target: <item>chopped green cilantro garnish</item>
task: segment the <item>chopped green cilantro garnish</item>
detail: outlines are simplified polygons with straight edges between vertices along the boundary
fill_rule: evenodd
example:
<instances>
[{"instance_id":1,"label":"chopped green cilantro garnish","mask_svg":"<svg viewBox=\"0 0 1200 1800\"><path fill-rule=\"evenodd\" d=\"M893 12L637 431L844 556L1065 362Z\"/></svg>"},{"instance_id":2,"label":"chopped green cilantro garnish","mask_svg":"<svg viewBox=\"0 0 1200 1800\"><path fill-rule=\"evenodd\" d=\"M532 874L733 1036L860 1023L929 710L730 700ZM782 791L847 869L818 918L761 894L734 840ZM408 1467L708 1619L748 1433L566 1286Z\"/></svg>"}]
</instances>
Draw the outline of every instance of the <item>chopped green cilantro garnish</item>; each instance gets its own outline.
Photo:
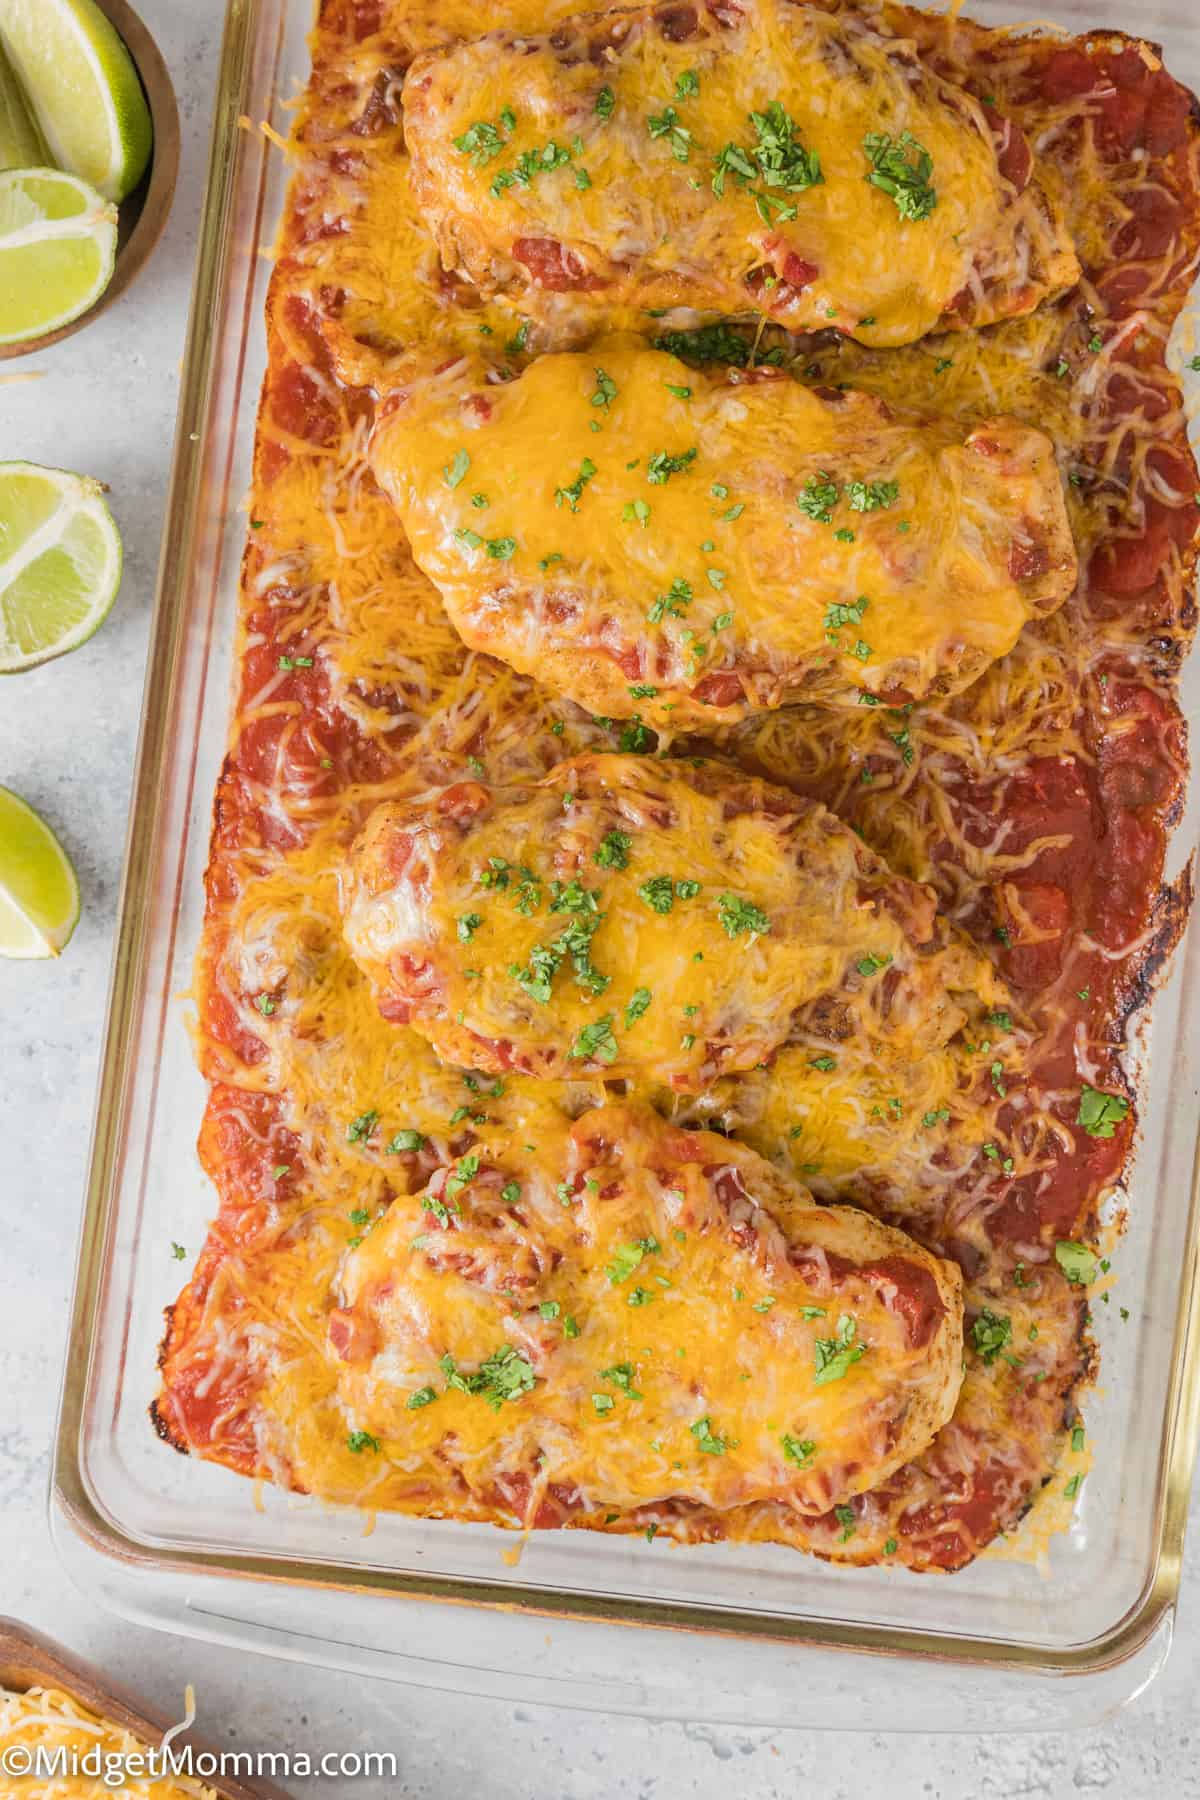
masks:
<instances>
[{"instance_id":1,"label":"chopped green cilantro garnish","mask_svg":"<svg viewBox=\"0 0 1200 1800\"><path fill-rule=\"evenodd\" d=\"M869 133L864 137L862 147L869 164L866 180L892 198L901 220L917 222L929 217L937 203L937 193L930 180L933 172L932 156L906 129L897 140L887 133Z\"/></svg>"},{"instance_id":2,"label":"chopped green cilantro garnish","mask_svg":"<svg viewBox=\"0 0 1200 1800\"><path fill-rule=\"evenodd\" d=\"M851 604L833 602L827 609L824 620L824 628L827 640L836 644L838 630L850 625L859 626L862 622L864 614L869 605L868 596L861 595Z\"/></svg>"},{"instance_id":3,"label":"chopped green cilantro garnish","mask_svg":"<svg viewBox=\"0 0 1200 1800\"><path fill-rule=\"evenodd\" d=\"M787 1460L802 1468L807 1467L811 1462L816 1450L816 1444L814 1440L802 1439L785 1433L780 1440Z\"/></svg>"},{"instance_id":4,"label":"chopped green cilantro garnish","mask_svg":"<svg viewBox=\"0 0 1200 1800\"><path fill-rule=\"evenodd\" d=\"M805 149L800 140L800 129L779 100L771 100L761 112L751 112L750 119L758 140L751 153L765 187L798 192L823 183L819 157L815 151ZM794 209L789 209L789 216L794 216Z\"/></svg>"},{"instance_id":5,"label":"chopped green cilantro garnish","mask_svg":"<svg viewBox=\"0 0 1200 1800\"><path fill-rule=\"evenodd\" d=\"M675 897L673 880L669 875L661 874L650 878L639 886L638 891L639 898L655 912L661 914L669 913L672 909Z\"/></svg>"},{"instance_id":6,"label":"chopped green cilantro garnish","mask_svg":"<svg viewBox=\"0 0 1200 1800\"><path fill-rule=\"evenodd\" d=\"M470 458L465 449L460 448L449 464L444 467L443 474L445 484L452 489L457 488L466 476L470 466Z\"/></svg>"},{"instance_id":7,"label":"chopped green cilantro garnish","mask_svg":"<svg viewBox=\"0 0 1200 1800\"><path fill-rule=\"evenodd\" d=\"M1098 1261L1094 1252L1087 1246L1074 1240L1059 1240L1055 1247L1055 1258L1064 1275L1073 1284L1088 1285L1095 1281L1098 1271Z\"/></svg>"},{"instance_id":8,"label":"chopped green cilantro garnish","mask_svg":"<svg viewBox=\"0 0 1200 1800\"><path fill-rule=\"evenodd\" d=\"M802 145L797 125L779 100L773 100L760 112L751 112L748 117L758 141L748 150L730 141L716 155L711 185L718 199L724 195L727 178L731 176L743 190L756 180L762 183L753 193L756 209L765 224L795 219L797 206L778 197L780 192L797 193L824 182L818 154Z\"/></svg>"},{"instance_id":9,"label":"chopped green cilantro garnish","mask_svg":"<svg viewBox=\"0 0 1200 1800\"><path fill-rule=\"evenodd\" d=\"M696 364L719 363L742 367L754 362L777 366L782 364L784 353L778 348L756 353L754 337L725 324L712 324L688 330L667 332L654 339L655 348Z\"/></svg>"},{"instance_id":10,"label":"chopped green cilantro garnish","mask_svg":"<svg viewBox=\"0 0 1200 1800\"><path fill-rule=\"evenodd\" d=\"M744 932L754 935L761 935L769 931L771 927L769 916L753 903L727 892L718 899L718 910L721 924L727 935L732 939Z\"/></svg>"},{"instance_id":11,"label":"chopped green cilantro garnish","mask_svg":"<svg viewBox=\"0 0 1200 1800\"><path fill-rule=\"evenodd\" d=\"M467 131L453 140L455 148L461 153L469 156L471 163L477 168L484 167L503 151L508 141L497 126L487 121L477 121L470 126ZM500 122L510 133L516 123L515 114L507 107L500 115Z\"/></svg>"},{"instance_id":12,"label":"chopped green cilantro garnish","mask_svg":"<svg viewBox=\"0 0 1200 1800\"><path fill-rule=\"evenodd\" d=\"M448 1353L441 1360L440 1365L449 1387L470 1395L482 1397L493 1411L498 1412L504 1402L517 1400L536 1386L535 1371L527 1358L510 1345L505 1345L489 1355L474 1374L465 1377L458 1369L454 1357Z\"/></svg>"},{"instance_id":13,"label":"chopped green cilantro garnish","mask_svg":"<svg viewBox=\"0 0 1200 1800\"><path fill-rule=\"evenodd\" d=\"M660 1252L661 1246L654 1236L647 1236L636 1241L619 1244L615 1247L610 1261L606 1266L606 1274L610 1285L618 1285L628 1279L641 1265L645 1257Z\"/></svg>"},{"instance_id":14,"label":"chopped green cilantro garnish","mask_svg":"<svg viewBox=\"0 0 1200 1800\"><path fill-rule=\"evenodd\" d=\"M866 978L870 978L888 965L892 960L890 953L869 953L857 961L856 967L860 975Z\"/></svg>"},{"instance_id":15,"label":"chopped green cilantro garnish","mask_svg":"<svg viewBox=\"0 0 1200 1800\"><path fill-rule=\"evenodd\" d=\"M642 723L640 715L636 713L622 726L618 742L619 749L624 753L648 753L653 747L653 736L649 729Z\"/></svg>"},{"instance_id":16,"label":"chopped green cilantro garnish","mask_svg":"<svg viewBox=\"0 0 1200 1800\"><path fill-rule=\"evenodd\" d=\"M347 1447L353 1454L360 1454L368 1450L378 1454L381 1448L380 1440L365 1431L354 1431L347 1437Z\"/></svg>"},{"instance_id":17,"label":"chopped green cilantro garnish","mask_svg":"<svg viewBox=\"0 0 1200 1800\"><path fill-rule=\"evenodd\" d=\"M590 397L591 405L608 410L619 391L614 381L601 367L595 367L595 373L597 386Z\"/></svg>"},{"instance_id":18,"label":"chopped green cilantro garnish","mask_svg":"<svg viewBox=\"0 0 1200 1800\"><path fill-rule=\"evenodd\" d=\"M899 494L899 484L894 481L879 481L867 482L855 481L848 484L845 491L852 510L862 513L888 508L895 504Z\"/></svg>"},{"instance_id":19,"label":"chopped green cilantro garnish","mask_svg":"<svg viewBox=\"0 0 1200 1800\"><path fill-rule=\"evenodd\" d=\"M827 472L821 471L807 480L802 494L796 496L796 505L806 516L817 522L831 523L833 509L837 504L840 491L837 484Z\"/></svg>"},{"instance_id":20,"label":"chopped green cilantro garnish","mask_svg":"<svg viewBox=\"0 0 1200 1800\"><path fill-rule=\"evenodd\" d=\"M594 1059L610 1065L618 1056L618 1045L612 1030L613 1017L611 1013L584 1026L578 1035L569 1053L571 1059Z\"/></svg>"},{"instance_id":21,"label":"chopped green cilantro garnish","mask_svg":"<svg viewBox=\"0 0 1200 1800\"><path fill-rule=\"evenodd\" d=\"M566 503L572 513L577 512L584 489L597 472L596 464L589 458L585 457L582 462L578 476L571 484L555 488L555 505L559 507Z\"/></svg>"},{"instance_id":22,"label":"chopped green cilantro garnish","mask_svg":"<svg viewBox=\"0 0 1200 1800\"><path fill-rule=\"evenodd\" d=\"M1125 1119L1129 1111L1129 1101L1123 1096L1096 1090L1085 1084L1081 1093L1076 1122L1083 1127L1087 1134L1096 1138L1112 1138L1117 1124Z\"/></svg>"},{"instance_id":23,"label":"chopped green cilantro garnish","mask_svg":"<svg viewBox=\"0 0 1200 1800\"><path fill-rule=\"evenodd\" d=\"M757 171L746 152L735 143L730 142L723 147L714 160L714 172L711 179L712 192L720 199L724 195L727 176L732 174L743 187L755 179Z\"/></svg>"},{"instance_id":24,"label":"chopped green cilantro garnish","mask_svg":"<svg viewBox=\"0 0 1200 1800\"><path fill-rule=\"evenodd\" d=\"M1012 1340L1012 1326L1010 1317L998 1315L985 1307L974 1322L971 1331L971 1343L985 1366L990 1366Z\"/></svg>"},{"instance_id":25,"label":"chopped green cilantro garnish","mask_svg":"<svg viewBox=\"0 0 1200 1800\"><path fill-rule=\"evenodd\" d=\"M671 453L664 451L655 452L648 459L646 472L648 481L653 485L664 485L673 474L684 472L696 458L697 454L696 446L680 453Z\"/></svg>"},{"instance_id":26,"label":"chopped green cilantro garnish","mask_svg":"<svg viewBox=\"0 0 1200 1800\"><path fill-rule=\"evenodd\" d=\"M665 594L657 596L648 611L647 616L650 623L659 623L664 616L682 617L693 598L693 589L689 582L681 578L676 578L671 584L669 591Z\"/></svg>"},{"instance_id":27,"label":"chopped green cilantro garnish","mask_svg":"<svg viewBox=\"0 0 1200 1800\"><path fill-rule=\"evenodd\" d=\"M537 176L565 167L572 160L572 150L560 145L553 138L539 150L530 148L520 153L513 168L502 170L494 177L490 185L490 193L497 199L507 190L515 186L529 187ZM582 151L582 143L577 138L576 145Z\"/></svg>"},{"instance_id":28,"label":"chopped green cilantro garnish","mask_svg":"<svg viewBox=\"0 0 1200 1800\"><path fill-rule=\"evenodd\" d=\"M643 987L638 987L634 992L626 1007L625 1014L625 1028L627 1029L647 1012L653 996L650 989Z\"/></svg>"},{"instance_id":29,"label":"chopped green cilantro garnish","mask_svg":"<svg viewBox=\"0 0 1200 1800\"><path fill-rule=\"evenodd\" d=\"M367 1139L373 1131L378 1121L379 1115L378 1110L370 1110L361 1114L347 1127L346 1138L348 1142L355 1143Z\"/></svg>"},{"instance_id":30,"label":"chopped green cilantro garnish","mask_svg":"<svg viewBox=\"0 0 1200 1800\"><path fill-rule=\"evenodd\" d=\"M608 1382L615 1386L629 1399L642 1399L643 1395L632 1386L635 1373L634 1366L627 1362L622 1362L600 1371L600 1379Z\"/></svg>"},{"instance_id":31,"label":"chopped green cilantro garnish","mask_svg":"<svg viewBox=\"0 0 1200 1800\"><path fill-rule=\"evenodd\" d=\"M444 1191L447 1202L453 1203L457 1197L471 1182L479 1172L480 1158L478 1154L471 1154L460 1159L459 1163L446 1180Z\"/></svg>"},{"instance_id":32,"label":"chopped green cilantro garnish","mask_svg":"<svg viewBox=\"0 0 1200 1800\"><path fill-rule=\"evenodd\" d=\"M823 1385L844 1377L852 1365L865 1355L867 1346L857 1341L857 1323L851 1315L845 1313L839 1317L836 1338L817 1339L814 1346L815 1364L814 1385Z\"/></svg>"},{"instance_id":33,"label":"chopped green cilantro garnish","mask_svg":"<svg viewBox=\"0 0 1200 1800\"><path fill-rule=\"evenodd\" d=\"M632 836L615 828L607 833L594 854L594 860L599 866L621 870L627 867L633 840Z\"/></svg>"},{"instance_id":34,"label":"chopped green cilantro garnish","mask_svg":"<svg viewBox=\"0 0 1200 1800\"><path fill-rule=\"evenodd\" d=\"M730 1447L736 1447L738 1440L726 1438L713 1433L710 1419L706 1414L690 1426L691 1433L697 1440L699 1450L704 1454L717 1455L724 1455Z\"/></svg>"},{"instance_id":35,"label":"chopped green cilantro garnish","mask_svg":"<svg viewBox=\"0 0 1200 1800\"><path fill-rule=\"evenodd\" d=\"M685 163L689 160L693 133L679 122L679 116L674 107L667 105L661 114L648 116L647 129L652 139L666 138L676 161Z\"/></svg>"}]
</instances>

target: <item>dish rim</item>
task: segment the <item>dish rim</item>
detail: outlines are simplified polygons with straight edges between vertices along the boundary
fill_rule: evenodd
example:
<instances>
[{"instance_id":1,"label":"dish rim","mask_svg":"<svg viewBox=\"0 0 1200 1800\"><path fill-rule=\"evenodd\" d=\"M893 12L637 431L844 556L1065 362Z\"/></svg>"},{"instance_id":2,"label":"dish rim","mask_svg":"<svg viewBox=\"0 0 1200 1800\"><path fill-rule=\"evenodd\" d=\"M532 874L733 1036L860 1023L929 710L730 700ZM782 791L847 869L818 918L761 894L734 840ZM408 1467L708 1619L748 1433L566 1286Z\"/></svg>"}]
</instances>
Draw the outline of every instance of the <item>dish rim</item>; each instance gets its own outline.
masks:
<instances>
[{"instance_id":1,"label":"dish rim","mask_svg":"<svg viewBox=\"0 0 1200 1800\"><path fill-rule=\"evenodd\" d=\"M140 977L147 954L152 851L157 839L173 680L188 622L184 604L201 518L203 450L214 394L217 307L232 247L232 197L248 134L238 128L257 43L256 27L263 0L228 0L202 217L135 769L88 1177L51 1480L51 1502L86 1546L127 1567L359 1594L387 1594L572 1621L638 1626L1044 1675L1086 1676L1112 1670L1144 1648L1177 1604L1192 1474L1200 1437L1200 1125L1194 1138L1185 1248L1173 1328L1166 1420L1157 1466L1154 1548L1140 1593L1119 1618L1082 1644L1052 1647L972 1634L763 1613L677 1600L585 1593L482 1579L235 1551L169 1549L125 1530L91 1492L79 1450L104 1287L104 1254L113 1217ZM262 223L264 174L259 172L257 222Z\"/></svg>"}]
</instances>

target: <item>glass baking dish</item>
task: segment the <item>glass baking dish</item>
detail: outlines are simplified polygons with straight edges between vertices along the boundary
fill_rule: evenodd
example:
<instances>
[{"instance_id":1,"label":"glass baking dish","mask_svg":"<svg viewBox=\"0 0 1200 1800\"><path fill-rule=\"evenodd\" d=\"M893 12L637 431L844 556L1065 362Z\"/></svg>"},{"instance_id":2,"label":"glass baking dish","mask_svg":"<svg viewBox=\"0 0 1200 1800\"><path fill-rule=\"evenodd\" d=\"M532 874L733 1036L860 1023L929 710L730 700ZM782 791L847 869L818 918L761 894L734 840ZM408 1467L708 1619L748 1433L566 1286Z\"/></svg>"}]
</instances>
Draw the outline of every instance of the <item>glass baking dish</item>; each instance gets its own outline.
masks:
<instances>
[{"instance_id":1,"label":"glass baking dish","mask_svg":"<svg viewBox=\"0 0 1200 1800\"><path fill-rule=\"evenodd\" d=\"M251 1484L217 1467L176 1457L156 1439L147 1419L164 1308L179 1284L171 1243L197 1246L215 1202L193 1152L205 1088L193 1065L182 1003L199 928L212 790L224 748L247 486L264 352L262 322L270 241L288 177L286 160L249 121L287 125L281 106L307 76L308 0L229 0L211 160L146 695L104 1061L52 1492L59 1549L86 1586L126 1615L201 1637L435 1686L599 1708L755 1722L971 1729L1079 1724L1130 1698L1160 1668L1170 1641L1198 1420L1196 1106L1200 1029L1200 934L1193 923L1134 1052L1149 1071L1140 1150L1129 1184L1129 1227L1114 1254L1118 1304L1096 1306L1102 1381L1085 1406L1096 1458L1068 1532L1042 1544L1028 1521L1017 1538L953 1578L832 1567L780 1547L676 1547L581 1533L539 1533L526 1543L488 1527L383 1516L374 1520ZM1189 0L1152 0L1135 24L1163 44L1174 74L1200 88L1200 50ZM1105 23L1103 3L1059 0L1057 18L1071 30ZM1195 793L1173 844L1176 869L1197 836ZM1019 8L991 2L976 9L987 23L1016 22ZM1200 699L1200 667L1194 662L1184 703Z\"/></svg>"}]
</instances>

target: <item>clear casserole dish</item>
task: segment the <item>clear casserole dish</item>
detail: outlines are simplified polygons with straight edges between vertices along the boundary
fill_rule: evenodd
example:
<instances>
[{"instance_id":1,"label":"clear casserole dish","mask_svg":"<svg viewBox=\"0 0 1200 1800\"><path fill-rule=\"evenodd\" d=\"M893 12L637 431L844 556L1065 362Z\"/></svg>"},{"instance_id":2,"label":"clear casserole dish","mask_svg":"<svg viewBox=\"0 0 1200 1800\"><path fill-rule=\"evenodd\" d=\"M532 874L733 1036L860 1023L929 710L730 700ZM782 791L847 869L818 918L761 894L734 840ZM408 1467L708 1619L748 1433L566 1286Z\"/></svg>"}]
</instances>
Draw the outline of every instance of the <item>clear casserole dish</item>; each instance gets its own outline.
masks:
<instances>
[{"instance_id":1,"label":"clear casserole dish","mask_svg":"<svg viewBox=\"0 0 1200 1800\"><path fill-rule=\"evenodd\" d=\"M1041 1725L1090 1718L1136 1693L1162 1662L1170 1639L1197 1426L1195 1112L1197 1085L1196 930L1188 931L1136 1049L1148 1070L1140 1151L1129 1181L1129 1225L1112 1257L1123 1304L1093 1308L1104 1375L1086 1410L1097 1459L1067 1531L1040 1545L1035 1516L1015 1541L949 1579L834 1567L765 1545L675 1547L576 1534L536 1534L519 1551L489 1527L379 1516L365 1533L363 1517L266 1489L253 1505L248 1485L216 1466L170 1456L148 1428L163 1307L178 1284L172 1246L199 1242L213 1202L193 1149L204 1097L180 1008L200 927L211 791L224 751L247 491L264 354L262 327L270 242L289 174L284 157L246 122L281 119L279 101L307 79L308 7L277 0L231 0L228 19L114 972L113 993L52 1499L60 1548L88 1586L129 1615L201 1636L433 1685L652 1714L874 1727ZM1136 19L1181 81L1200 86L1200 60L1181 5ZM1195 799L1174 836L1175 867L1195 838ZM1058 13L1068 30L1106 23L1083 7ZM983 23L1016 21L1019 10L987 6ZM1184 682L1190 711L1200 676ZM828 1656L832 1648L888 1660Z\"/></svg>"}]
</instances>

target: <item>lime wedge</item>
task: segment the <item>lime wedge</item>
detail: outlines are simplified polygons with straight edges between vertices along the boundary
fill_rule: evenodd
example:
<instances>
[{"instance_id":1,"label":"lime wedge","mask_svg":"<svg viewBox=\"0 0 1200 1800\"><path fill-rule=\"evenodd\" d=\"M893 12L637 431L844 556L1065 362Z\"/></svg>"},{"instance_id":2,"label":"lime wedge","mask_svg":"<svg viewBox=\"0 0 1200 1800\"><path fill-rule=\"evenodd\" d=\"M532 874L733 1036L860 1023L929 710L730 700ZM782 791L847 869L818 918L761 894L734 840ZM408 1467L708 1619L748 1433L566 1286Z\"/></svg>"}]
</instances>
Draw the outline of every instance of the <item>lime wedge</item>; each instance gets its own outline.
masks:
<instances>
[{"instance_id":1,"label":"lime wedge","mask_svg":"<svg viewBox=\"0 0 1200 1800\"><path fill-rule=\"evenodd\" d=\"M82 178L110 200L121 200L137 185L149 160L152 144L152 127L148 108L133 61L117 32L93 0L0 0L0 37L56 163Z\"/></svg>"},{"instance_id":2,"label":"lime wedge","mask_svg":"<svg viewBox=\"0 0 1200 1800\"><path fill-rule=\"evenodd\" d=\"M97 482L68 472L20 463L0 463L0 675L29 669L74 649L92 635L108 614L120 584L122 561L121 539Z\"/></svg>"},{"instance_id":3,"label":"lime wedge","mask_svg":"<svg viewBox=\"0 0 1200 1800\"><path fill-rule=\"evenodd\" d=\"M67 943L78 920L80 907L77 879L70 860L52 830L30 806L11 791L0 786L0 956L24 959L58 956Z\"/></svg>"},{"instance_id":4,"label":"lime wedge","mask_svg":"<svg viewBox=\"0 0 1200 1800\"><path fill-rule=\"evenodd\" d=\"M0 173L0 345L25 341L69 323L91 307L107 287L114 268L117 238L117 209L78 178L52 170L24 169Z\"/></svg>"},{"instance_id":5,"label":"lime wedge","mask_svg":"<svg viewBox=\"0 0 1200 1800\"><path fill-rule=\"evenodd\" d=\"M44 166L51 160L36 126L31 119L18 83L3 53L0 48L0 169Z\"/></svg>"}]
</instances>

